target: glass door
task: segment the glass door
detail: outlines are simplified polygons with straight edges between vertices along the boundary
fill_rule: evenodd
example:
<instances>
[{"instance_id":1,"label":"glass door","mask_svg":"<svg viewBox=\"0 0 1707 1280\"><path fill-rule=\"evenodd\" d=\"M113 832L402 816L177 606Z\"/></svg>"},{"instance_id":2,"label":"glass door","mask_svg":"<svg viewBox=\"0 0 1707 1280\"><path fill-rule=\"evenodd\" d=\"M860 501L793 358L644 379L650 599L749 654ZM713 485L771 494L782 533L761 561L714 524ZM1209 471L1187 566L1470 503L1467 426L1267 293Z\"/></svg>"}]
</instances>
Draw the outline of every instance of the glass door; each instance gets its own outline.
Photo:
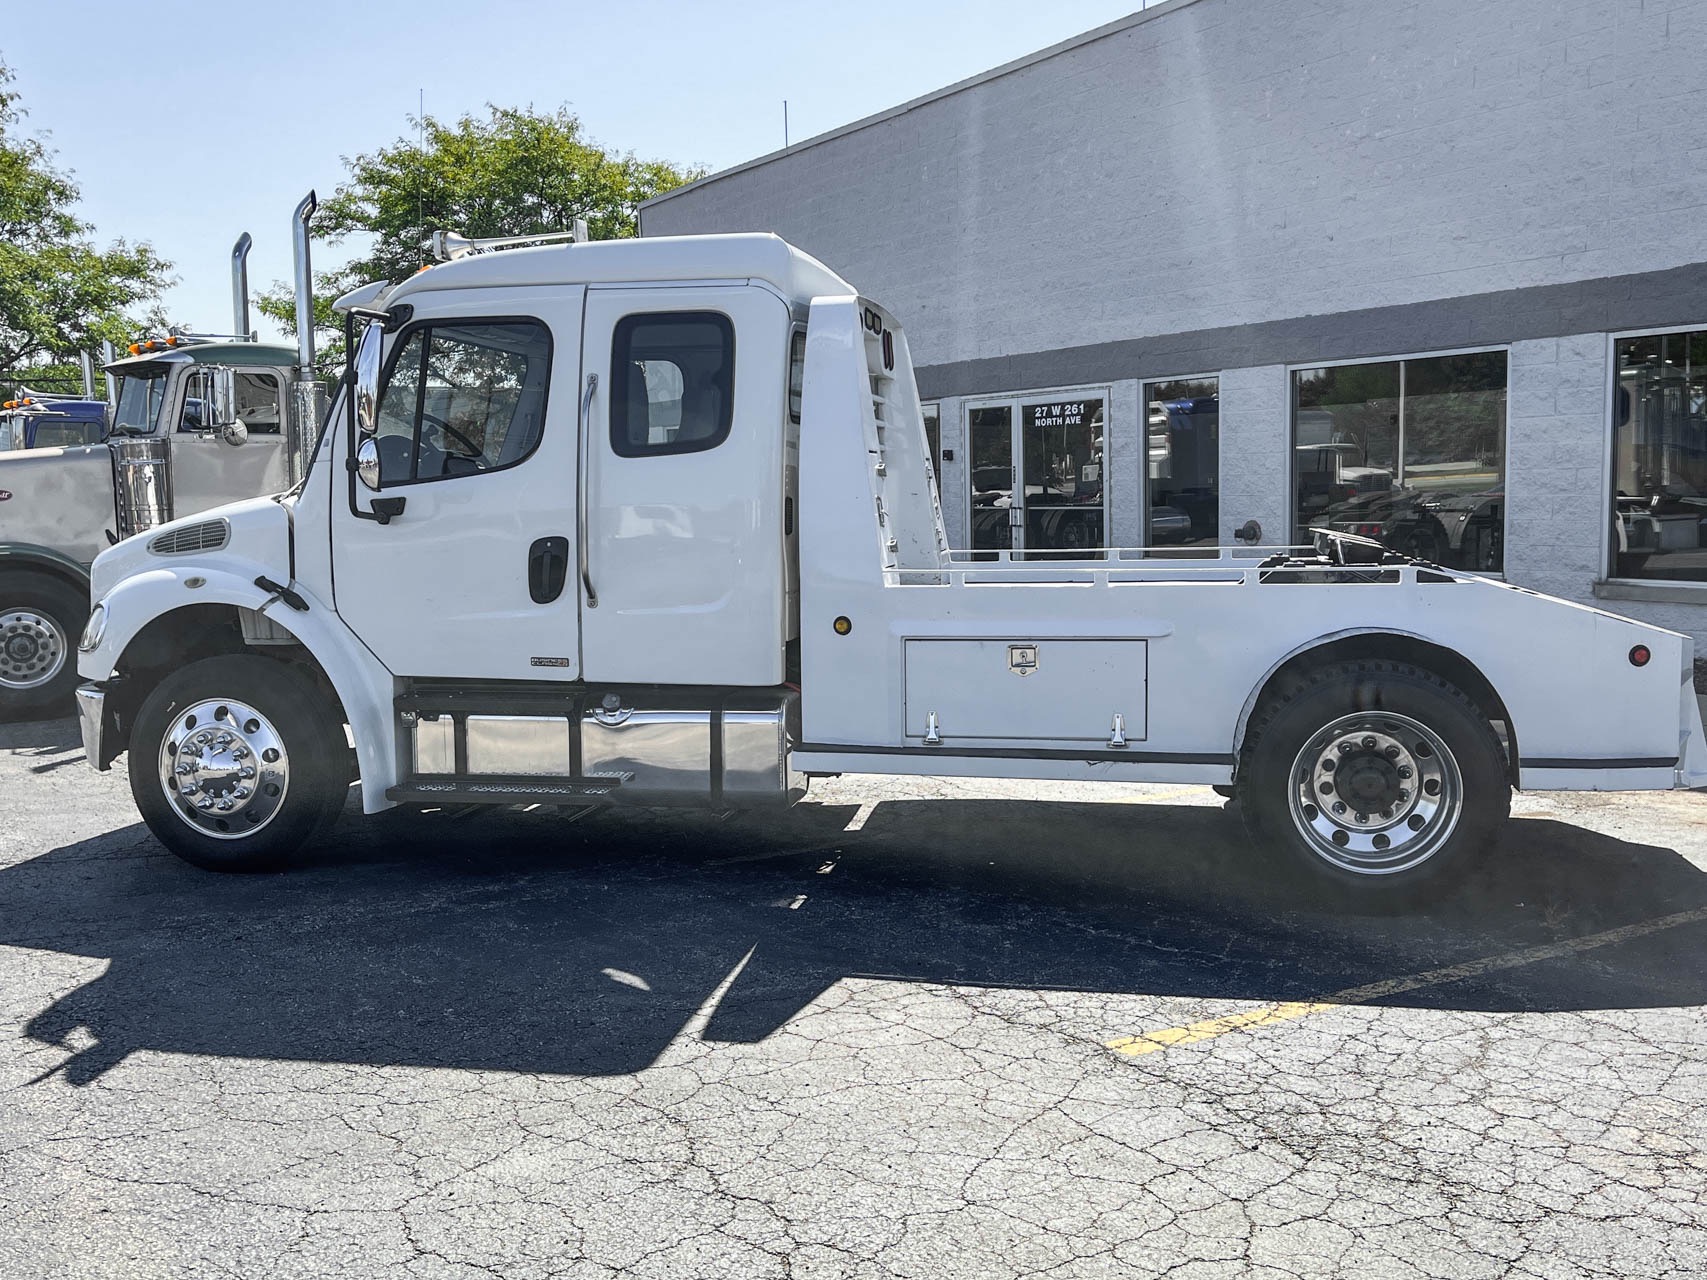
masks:
<instances>
[{"instance_id":1,"label":"glass door","mask_svg":"<svg viewBox=\"0 0 1707 1280\"><path fill-rule=\"evenodd\" d=\"M1023 476L1022 546L1030 558L1101 558L1106 546L1103 471L1104 447L1104 399L1064 397L1022 402L1013 453Z\"/></svg>"},{"instance_id":2,"label":"glass door","mask_svg":"<svg viewBox=\"0 0 1707 1280\"><path fill-rule=\"evenodd\" d=\"M967 406L971 546L974 551L1016 550L1028 558L1101 559L1106 549L1106 516L1104 490L1104 428L1106 396L1071 393L1046 398L1024 397Z\"/></svg>"}]
</instances>

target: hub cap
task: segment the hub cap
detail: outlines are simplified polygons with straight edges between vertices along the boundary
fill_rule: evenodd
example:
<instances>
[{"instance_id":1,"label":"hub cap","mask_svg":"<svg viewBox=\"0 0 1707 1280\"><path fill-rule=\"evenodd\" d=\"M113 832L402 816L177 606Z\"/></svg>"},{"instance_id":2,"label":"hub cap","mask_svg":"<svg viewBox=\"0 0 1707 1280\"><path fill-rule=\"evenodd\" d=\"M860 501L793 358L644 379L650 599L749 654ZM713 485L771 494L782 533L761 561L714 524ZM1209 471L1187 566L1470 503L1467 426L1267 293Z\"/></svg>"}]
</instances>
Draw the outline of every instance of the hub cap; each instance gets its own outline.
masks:
<instances>
[{"instance_id":1,"label":"hub cap","mask_svg":"<svg viewBox=\"0 0 1707 1280\"><path fill-rule=\"evenodd\" d=\"M1363 875L1387 875L1412 869L1436 854L1450 836L1462 812L1463 786L1454 757L1438 735L1419 722L1392 712L1367 712L1340 718L1314 735L1294 759L1288 797L1295 827L1317 855L1340 869Z\"/></svg>"},{"instance_id":2,"label":"hub cap","mask_svg":"<svg viewBox=\"0 0 1707 1280\"><path fill-rule=\"evenodd\" d=\"M167 728L158 753L160 783L172 811L191 828L216 839L239 839L262 830L275 818L287 795L290 766L282 738L268 720L253 708L236 700L206 700L182 710Z\"/></svg>"},{"instance_id":3,"label":"hub cap","mask_svg":"<svg viewBox=\"0 0 1707 1280\"><path fill-rule=\"evenodd\" d=\"M56 619L33 609L0 609L0 686L16 690L35 688L49 683L64 669L68 652L67 638Z\"/></svg>"}]
</instances>

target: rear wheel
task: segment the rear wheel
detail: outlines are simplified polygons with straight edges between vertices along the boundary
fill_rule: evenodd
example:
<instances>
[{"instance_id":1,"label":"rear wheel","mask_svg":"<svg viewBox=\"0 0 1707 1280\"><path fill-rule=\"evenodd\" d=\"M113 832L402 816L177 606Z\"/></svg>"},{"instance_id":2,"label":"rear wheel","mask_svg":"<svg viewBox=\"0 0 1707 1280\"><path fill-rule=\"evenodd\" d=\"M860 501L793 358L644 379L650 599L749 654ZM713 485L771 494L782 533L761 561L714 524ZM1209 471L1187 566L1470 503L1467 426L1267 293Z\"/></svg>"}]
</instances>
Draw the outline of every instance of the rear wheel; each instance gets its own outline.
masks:
<instances>
[{"instance_id":1,"label":"rear wheel","mask_svg":"<svg viewBox=\"0 0 1707 1280\"><path fill-rule=\"evenodd\" d=\"M130 737L129 776L134 799L148 827L169 849L194 865L213 870L250 871L276 868L322 835L341 810L349 782L348 751L342 727L322 691L304 674L279 662L248 654L203 659L167 677L143 702Z\"/></svg>"},{"instance_id":2,"label":"rear wheel","mask_svg":"<svg viewBox=\"0 0 1707 1280\"><path fill-rule=\"evenodd\" d=\"M1462 691L1434 674L1403 663L1367 661L1331 664L1308 673L1265 701L1248 736L1239 789L1244 815L1254 838L1286 855L1291 865L1314 881L1372 903L1420 899L1449 887L1492 837L1509 812L1509 787L1502 748L1485 715Z\"/></svg>"},{"instance_id":3,"label":"rear wheel","mask_svg":"<svg viewBox=\"0 0 1707 1280\"><path fill-rule=\"evenodd\" d=\"M88 617L89 604L85 594L58 579L28 572L0 580L0 717L17 718L43 714L69 714L76 680L76 642Z\"/></svg>"}]
</instances>

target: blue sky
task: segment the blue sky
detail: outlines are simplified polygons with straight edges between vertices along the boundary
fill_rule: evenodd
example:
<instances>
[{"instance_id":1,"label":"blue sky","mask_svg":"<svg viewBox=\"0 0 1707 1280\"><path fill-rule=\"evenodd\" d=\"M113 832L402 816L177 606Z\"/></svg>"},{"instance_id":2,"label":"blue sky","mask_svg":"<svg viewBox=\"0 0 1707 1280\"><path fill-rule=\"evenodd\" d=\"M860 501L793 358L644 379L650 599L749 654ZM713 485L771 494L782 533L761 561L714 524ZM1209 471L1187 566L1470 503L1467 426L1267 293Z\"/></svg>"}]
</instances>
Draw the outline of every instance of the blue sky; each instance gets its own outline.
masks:
<instances>
[{"instance_id":1,"label":"blue sky","mask_svg":"<svg viewBox=\"0 0 1707 1280\"><path fill-rule=\"evenodd\" d=\"M782 101L788 99L791 140L800 141L1145 7L1145 0L941 0L935 3L748 0L719 4L640 0L625 4L521 3L516 0L266 4L181 2L154 7L81 0L74 3L12 5L0 32L0 57L13 68L33 132L43 133L83 189L83 214L101 239L149 240L173 263L180 282L165 299L171 316L205 329L229 328L228 250L240 231L252 232L251 286L288 278L290 211L310 186L328 194L345 174L339 157L373 150L406 132L422 89L428 114L449 119L491 104L551 109L567 103L605 147L720 169L778 148L782 141ZM322 248L315 265L331 265L338 252Z\"/></svg>"}]
</instances>

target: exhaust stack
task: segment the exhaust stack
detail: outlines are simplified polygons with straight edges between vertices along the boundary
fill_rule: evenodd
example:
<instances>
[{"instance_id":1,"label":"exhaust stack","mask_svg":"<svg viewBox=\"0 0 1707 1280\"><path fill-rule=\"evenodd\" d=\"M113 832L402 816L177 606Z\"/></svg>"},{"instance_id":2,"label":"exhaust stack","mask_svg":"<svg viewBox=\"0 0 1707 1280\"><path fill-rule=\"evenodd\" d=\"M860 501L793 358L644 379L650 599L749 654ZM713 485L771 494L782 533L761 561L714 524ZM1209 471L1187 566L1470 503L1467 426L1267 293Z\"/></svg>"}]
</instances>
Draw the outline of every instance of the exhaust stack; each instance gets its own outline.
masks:
<instances>
[{"instance_id":1,"label":"exhaust stack","mask_svg":"<svg viewBox=\"0 0 1707 1280\"><path fill-rule=\"evenodd\" d=\"M311 190L297 206L293 219L293 242L295 273L295 295L300 377L304 379L312 378L314 356L312 279L309 222L317 208L317 194Z\"/></svg>"},{"instance_id":2,"label":"exhaust stack","mask_svg":"<svg viewBox=\"0 0 1707 1280\"><path fill-rule=\"evenodd\" d=\"M293 216L293 238L298 359L291 399L291 436L287 449L289 479L293 486L302 481L309 469L327 407L326 390L317 379L314 364L314 315L309 223L317 208L317 195L311 190L298 205Z\"/></svg>"},{"instance_id":3,"label":"exhaust stack","mask_svg":"<svg viewBox=\"0 0 1707 1280\"><path fill-rule=\"evenodd\" d=\"M93 364L91 354L85 350L81 355L82 392L84 400L95 400L95 386Z\"/></svg>"},{"instance_id":4,"label":"exhaust stack","mask_svg":"<svg viewBox=\"0 0 1707 1280\"><path fill-rule=\"evenodd\" d=\"M252 245L252 236L245 232L240 235L232 250L232 276L233 334L242 339L247 339L251 332L250 323L247 259Z\"/></svg>"}]
</instances>

